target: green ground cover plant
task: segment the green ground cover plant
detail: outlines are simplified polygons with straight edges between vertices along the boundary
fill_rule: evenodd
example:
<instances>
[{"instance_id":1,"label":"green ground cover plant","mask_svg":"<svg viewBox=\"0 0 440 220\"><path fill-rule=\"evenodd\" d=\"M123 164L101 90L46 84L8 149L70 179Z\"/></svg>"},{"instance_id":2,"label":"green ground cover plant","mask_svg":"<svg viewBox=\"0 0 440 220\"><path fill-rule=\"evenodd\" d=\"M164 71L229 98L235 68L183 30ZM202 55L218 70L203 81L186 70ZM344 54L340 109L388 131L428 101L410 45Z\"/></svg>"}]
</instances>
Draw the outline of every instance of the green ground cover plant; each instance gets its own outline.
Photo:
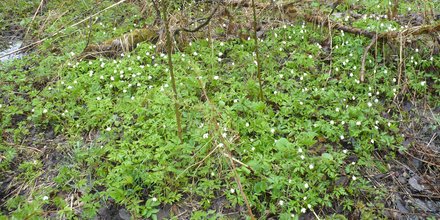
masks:
<instances>
[{"instance_id":1,"label":"green ground cover plant","mask_svg":"<svg viewBox=\"0 0 440 220\"><path fill-rule=\"evenodd\" d=\"M404 88L399 81L398 63L386 55L392 53L379 45L375 54L368 54L366 61L366 82L359 82L362 56L371 39L335 30L332 35L331 62L327 61L329 47L323 44L328 37L327 28L299 21L285 24L267 32L258 42L264 98L261 98L256 60L254 39L215 40L211 38L194 40L187 47L172 54L177 95L175 100L170 77L167 53L159 50L150 42L142 42L133 51L119 54L117 58L77 59L87 43L88 28L66 29L62 36L43 42L37 51L31 52L22 58L0 63L0 135L0 179L10 179L7 190L1 190L0 218L23 219L55 218L68 219L91 219L97 216L100 208L110 203L125 208L133 219L156 219L163 206L192 202L196 208L191 219L229 219L225 214L215 212L213 201L224 197L223 207L233 210L245 207L244 192L254 213L262 218L296 219L311 213L316 217L325 215L338 219L355 212L364 218L384 218L384 189L376 188L369 180L365 170L388 171L387 165L371 156L375 154L393 158L398 150L404 150L400 124L407 119L397 111L396 97L424 99L433 106L438 106L439 75L425 70L430 66L440 67L440 59L421 44L415 49L405 49L405 89L410 92L400 93ZM98 42L124 33L153 19L142 19L138 16L118 17L126 13L138 14L141 9L130 4L123 4L84 24L93 30L93 41ZM86 11L94 12L89 0L72 4L55 1L45 7L61 6L74 11L68 16L58 18L48 29L48 33L57 30ZM374 30L385 26L392 30L401 28L397 22L365 19L354 22L353 26ZM177 99L182 120L182 143L178 136L174 104ZM231 162L235 163L241 186L237 185ZM370 1L363 1L367 9L376 6ZM34 8L21 7L10 11L28 11ZM110 5L112 1L102 1L102 5ZM409 2L400 7L412 7ZM28 17L21 22L30 24ZM239 216L247 216L243 210Z\"/></svg>"}]
</instances>

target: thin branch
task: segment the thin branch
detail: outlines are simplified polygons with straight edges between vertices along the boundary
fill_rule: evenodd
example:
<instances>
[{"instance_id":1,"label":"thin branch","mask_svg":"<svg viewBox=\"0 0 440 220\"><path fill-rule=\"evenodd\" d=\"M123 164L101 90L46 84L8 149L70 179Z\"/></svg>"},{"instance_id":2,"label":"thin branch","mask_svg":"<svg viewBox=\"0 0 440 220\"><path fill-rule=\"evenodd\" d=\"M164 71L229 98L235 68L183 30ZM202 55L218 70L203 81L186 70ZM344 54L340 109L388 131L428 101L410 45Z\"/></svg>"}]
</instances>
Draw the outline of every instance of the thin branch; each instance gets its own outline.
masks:
<instances>
[{"instance_id":1,"label":"thin branch","mask_svg":"<svg viewBox=\"0 0 440 220\"><path fill-rule=\"evenodd\" d=\"M181 176L187 171L191 168L197 165L199 165L203 163L206 159L208 159L210 155L211 155L218 149L220 145L217 145L214 149L209 152L203 159L198 162L191 165L184 169L176 178L177 181L180 177ZM211 140L210 140L206 143L205 144L202 148L212 141L212 137Z\"/></svg>"},{"instance_id":2,"label":"thin branch","mask_svg":"<svg viewBox=\"0 0 440 220\"><path fill-rule=\"evenodd\" d=\"M237 163L245 167L251 171L253 173L255 173L255 170L254 170L248 165L235 158L230 156L229 154L223 153L223 155L231 159Z\"/></svg>"},{"instance_id":3,"label":"thin branch","mask_svg":"<svg viewBox=\"0 0 440 220\"><path fill-rule=\"evenodd\" d=\"M363 82L364 82L365 76L365 64L366 58L368 54L368 52L373 45L377 42L378 37L377 33L376 35L372 40L370 44L364 49L364 51L361 64L360 77L360 81Z\"/></svg>"},{"instance_id":4,"label":"thin branch","mask_svg":"<svg viewBox=\"0 0 440 220\"><path fill-rule=\"evenodd\" d=\"M85 45L84 50L87 48L90 42L92 31L92 25L93 27L92 23L92 19L90 19L89 30L88 36L87 38L86 47Z\"/></svg>"},{"instance_id":5,"label":"thin branch","mask_svg":"<svg viewBox=\"0 0 440 220\"><path fill-rule=\"evenodd\" d=\"M156 0L152 0L153 6L155 10L156 14L156 20L155 18L154 24L156 24L156 25L161 23L161 12L160 12L158 4Z\"/></svg>"},{"instance_id":6,"label":"thin branch","mask_svg":"<svg viewBox=\"0 0 440 220\"><path fill-rule=\"evenodd\" d=\"M168 6L168 1L164 1L163 4L163 12L165 27L166 35L166 39L168 58L168 63L171 79L172 86L174 97L174 103L176 119L178 132L178 136L181 143L183 143L182 132L181 118L181 114L179 109L180 107L178 102L178 98L175 79L173 68L172 55L172 45L170 32L169 27L169 21L167 16Z\"/></svg>"},{"instance_id":7,"label":"thin branch","mask_svg":"<svg viewBox=\"0 0 440 220\"><path fill-rule=\"evenodd\" d=\"M254 0L252 0L253 19L253 30L254 28L253 36L255 43L255 51L256 57L257 71L257 75L259 86L259 97L260 101L263 101L264 100L263 89L261 73L261 67L259 55L259 47L257 33L257 23L256 8Z\"/></svg>"},{"instance_id":8,"label":"thin branch","mask_svg":"<svg viewBox=\"0 0 440 220\"><path fill-rule=\"evenodd\" d=\"M176 35L180 33L182 31L193 33L198 31L202 28L209 24L209 23L217 11L219 6L217 6L208 17L204 19L206 21L204 22L194 29L182 28L178 29L174 31L174 35Z\"/></svg>"},{"instance_id":9,"label":"thin branch","mask_svg":"<svg viewBox=\"0 0 440 220\"><path fill-rule=\"evenodd\" d=\"M35 19L38 13L42 7L44 3L45 0L41 0L40 3L33 16L31 22L30 22L25 34L23 38L25 40L26 40L26 36L27 37L31 27L31 25ZM23 42L23 46L25 43L26 42Z\"/></svg>"},{"instance_id":10,"label":"thin branch","mask_svg":"<svg viewBox=\"0 0 440 220\"><path fill-rule=\"evenodd\" d=\"M235 180L237 184L247 208L248 213L251 219L255 220L255 218L253 214L251 209L250 204L246 195L244 192L238 173L236 169L236 166L234 161L232 155L229 145L229 141L225 139L222 135L219 135L220 138L225 147L226 152L227 150L228 158L229 160L233 171ZM212 110L212 111L217 113L217 115L221 116L220 112L218 112L214 105L211 102L208 96L205 88L202 83L200 79L198 79L198 81L202 89L202 91L206 99L206 101L210 106ZM214 125L216 130L219 131L221 130L218 123L216 122L216 118L214 118Z\"/></svg>"}]
</instances>

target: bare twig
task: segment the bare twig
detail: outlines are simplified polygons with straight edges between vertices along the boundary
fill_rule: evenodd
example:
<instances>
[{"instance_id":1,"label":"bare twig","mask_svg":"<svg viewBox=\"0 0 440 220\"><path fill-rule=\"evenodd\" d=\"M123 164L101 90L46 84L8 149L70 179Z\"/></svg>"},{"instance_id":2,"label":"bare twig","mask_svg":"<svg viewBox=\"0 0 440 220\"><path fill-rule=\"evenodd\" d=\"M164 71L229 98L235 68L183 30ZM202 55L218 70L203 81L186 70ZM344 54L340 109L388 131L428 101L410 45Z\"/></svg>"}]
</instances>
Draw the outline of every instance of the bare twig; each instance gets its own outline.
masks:
<instances>
[{"instance_id":1,"label":"bare twig","mask_svg":"<svg viewBox=\"0 0 440 220\"><path fill-rule=\"evenodd\" d=\"M333 53L333 36L332 28L330 20L329 21L328 25L329 39L329 47L330 51L328 56L329 60L329 78L328 76L327 81L330 79L332 73L333 61L332 55Z\"/></svg>"},{"instance_id":2,"label":"bare twig","mask_svg":"<svg viewBox=\"0 0 440 220\"><path fill-rule=\"evenodd\" d=\"M152 0L153 6L155 10L156 14L156 18L154 22L155 25L160 24L161 20L161 13L159 9L159 7L157 1L158 0Z\"/></svg>"},{"instance_id":3,"label":"bare twig","mask_svg":"<svg viewBox=\"0 0 440 220\"><path fill-rule=\"evenodd\" d=\"M204 20L205 20L204 22L195 28L194 29L182 28L178 29L174 31L174 35L176 35L180 33L182 31L193 33L198 31L202 28L209 24L209 23L217 11L218 9L218 5L211 13L208 17L203 19Z\"/></svg>"},{"instance_id":4,"label":"bare twig","mask_svg":"<svg viewBox=\"0 0 440 220\"><path fill-rule=\"evenodd\" d=\"M43 152L39 149L33 147L20 145L14 143L4 142L2 143L4 143L11 146L18 148L25 149L27 149L39 152L40 153L41 153Z\"/></svg>"},{"instance_id":5,"label":"bare twig","mask_svg":"<svg viewBox=\"0 0 440 220\"><path fill-rule=\"evenodd\" d=\"M368 54L368 52L373 45L377 42L378 37L377 33L376 35L372 40L370 44L364 49L364 51L361 64L360 77L360 81L363 82L364 82L365 76L365 64L366 58Z\"/></svg>"},{"instance_id":6,"label":"bare twig","mask_svg":"<svg viewBox=\"0 0 440 220\"><path fill-rule=\"evenodd\" d=\"M181 176L187 171L191 168L193 167L201 164L207 159L218 149L220 145L217 145L214 149L209 152L203 159L198 162L191 165L184 169L176 178L176 180L180 178L180 176ZM211 140L206 143L205 145L206 145L212 141L212 137Z\"/></svg>"},{"instance_id":7,"label":"bare twig","mask_svg":"<svg viewBox=\"0 0 440 220\"><path fill-rule=\"evenodd\" d=\"M252 171L254 173L256 172L248 165L233 157L230 157L230 155L225 153L223 153L223 155L231 159L241 165Z\"/></svg>"},{"instance_id":8,"label":"bare twig","mask_svg":"<svg viewBox=\"0 0 440 220\"><path fill-rule=\"evenodd\" d=\"M32 18L31 22L30 22L25 34L23 38L24 40L22 44L23 46L25 43L26 37L27 37L30 30L32 24L36 17L36 16L42 7L42 4L43 6L45 0L41 0L39 5L36 10Z\"/></svg>"},{"instance_id":9,"label":"bare twig","mask_svg":"<svg viewBox=\"0 0 440 220\"><path fill-rule=\"evenodd\" d=\"M260 101L263 101L264 100L263 89L261 73L261 65L259 57L259 47L257 33L257 21L256 8L254 0L252 0L253 20L253 30L254 28L253 36L255 44L255 48L254 48L256 56L257 71L257 75L259 86L259 97Z\"/></svg>"},{"instance_id":10,"label":"bare twig","mask_svg":"<svg viewBox=\"0 0 440 220\"><path fill-rule=\"evenodd\" d=\"M405 153L415 159L423 162L430 165L435 166L439 168L440 168L440 164L438 164L424 160L413 155L405 151Z\"/></svg>"},{"instance_id":11,"label":"bare twig","mask_svg":"<svg viewBox=\"0 0 440 220\"><path fill-rule=\"evenodd\" d=\"M92 25L93 27L92 23L92 19L90 19L89 30L88 37L87 38L86 47L85 45L84 49L87 48L90 42L92 31Z\"/></svg>"},{"instance_id":12,"label":"bare twig","mask_svg":"<svg viewBox=\"0 0 440 220\"><path fill-rule=\"evenodd\" d=\"M247 197L244 191L239 177L236 168L230 149L229 145L229 141L225 139L221 134L220 138L224 144L226 150L228 155L229 155L228 158L230 162L235 178L235 180L240 190L242 196L246 205L248 212L249 215L252 220L256 219L255 218L253 214ZM217 116L221 114L216 110L215 106L211 103L203 84L199 78L198 80L200 85L202 89L202 91L206 99L206 101L210 106L213 111L217 113ZM214 123L213 123L217 131L218 131L222 130L220 129L218 124L216 118L214 118Z\"/></svg>"},{"instance_id":13,"label":"bare twig","mask_svg":"<svg viewBox=\"0 0 440 220\"><path fill-rule=\"evenodd\" d=\"M399 50L399 56L398 73L399 71L398 80L398 84L400 87L402 73L403 61L403 47L404 41L403 36L401 33L399 36L399 41L400 45Z\"/></svg>"},{"instance_id":14,"label":"bare twig","mask_svg":"<svg viewBox=\"0 0 440 220\"><path fill-rule=\"evenodd\" d=\"M247 208L248 213L251 219L254 220L255 218L253 214L251 209L250 204L246 195L244 192L236 167L235 162L233 159L229 144L229 140L228 140L220 134L218 137L221 139L221 143L223 143L223 145L220 144L216 146L224 146L226 153L233 171L234 177L242 196ZM202 93L205 98L213 113L217 113L212 116L212 123L215 127L215 131L221 133L221 130L217 121L217 117L221 117L221 113L217 110L210 100L205 88L200 78L198 77L197 76L199 84L202 90ZM197 69L195 69L196 71L197 73Z\"/></svg>"}]
</instances>

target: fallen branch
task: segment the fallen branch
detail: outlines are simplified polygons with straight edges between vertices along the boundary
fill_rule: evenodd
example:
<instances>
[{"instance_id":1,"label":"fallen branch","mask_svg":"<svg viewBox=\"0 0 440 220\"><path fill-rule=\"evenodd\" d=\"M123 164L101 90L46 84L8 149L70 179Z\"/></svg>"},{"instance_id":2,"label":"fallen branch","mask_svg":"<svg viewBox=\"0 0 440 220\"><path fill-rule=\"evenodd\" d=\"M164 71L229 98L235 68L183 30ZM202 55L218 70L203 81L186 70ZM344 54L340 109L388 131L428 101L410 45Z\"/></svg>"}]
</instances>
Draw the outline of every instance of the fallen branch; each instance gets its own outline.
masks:
<instances>
[{"instance_id":1,"label":"fallen branch","mask_svg":"<svg viewBox=\"0 0 440 220\"><path fill-rule=\"evenodd\" d=\"M346 26L340 23L335 22L331 22L334 29L341 30L345 32L353 34L360 35L374 39L377 35L377 40L393 41L398 38L400 34L409 35L417 35L433 33L440 31L440 21L432 25L425 25L412 27L404 29L401 31L391 31L378 34L375 32L349 26ZM304 19L309 22L319 23L323 25L328 25L329 21L328 19L317 15L312 15L304 14ZM296 13L295 15L287 14L290 18L295 18L297 17Z\"/></svg>"},{"instance_id":2,"label":"fallen branch","mask_svg":"<svg viewBox=\"0 0 440 220\"><path fill-rule=\"evenodd\" d=\"M276 7L283 8L282 13L292 20L296 20L298 18L302 18L308 22L321 24L322 26L326 26L330 23L333 29L341 30L345 32L364 36L373 39L377 36L377 40L385 40L392 41L399 37L400 34L411 35L419 35L424 34L435 33L440 31L440 22L430 25L426 25L416 26L404 29L401 31L391 31L378 34L375 32L370 31L345 25L337 22L331 21L325 16L321 16L318 14L300 13L305 10L295 7L295 3L282 3ZM226 1L225 4L227 5L243 7L253 7L248 1L241 0L243 1L231 0L233 1ZM256 7L261 10L269 10L274 9L267 4L261 4L256 4Z\"/></svg>"}]
</instances>

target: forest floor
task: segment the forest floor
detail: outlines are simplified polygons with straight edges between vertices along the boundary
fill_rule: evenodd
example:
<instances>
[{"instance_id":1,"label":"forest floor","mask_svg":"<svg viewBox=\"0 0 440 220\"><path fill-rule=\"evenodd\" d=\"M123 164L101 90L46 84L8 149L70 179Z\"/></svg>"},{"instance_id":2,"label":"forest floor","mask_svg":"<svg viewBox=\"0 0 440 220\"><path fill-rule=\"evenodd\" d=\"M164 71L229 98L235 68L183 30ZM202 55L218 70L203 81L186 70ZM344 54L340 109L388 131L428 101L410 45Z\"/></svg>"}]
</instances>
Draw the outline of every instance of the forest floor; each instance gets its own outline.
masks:
<instances>
[{"instance_id":1,"label":"forest floor","mask_svg":"<svg viewBox=\"0 0 440 220\"><path fill-rule=\"evenodd\" d=\"M0 6L0 219L338 219L439 219L440 213L440 2L433 1L346 0L339 4L316 0L272 3L256 1L255 7L248 1L172 1L168 8L160 7L165 1L104 1L84 0L79 1L5 0ZM166 8L173 40L172 67L168 58L166 30L163 19ZM176 115L181 119L181 132L177 122ZM253 26L254 12L258 23Z\"/></svg>"}]
</instances>

